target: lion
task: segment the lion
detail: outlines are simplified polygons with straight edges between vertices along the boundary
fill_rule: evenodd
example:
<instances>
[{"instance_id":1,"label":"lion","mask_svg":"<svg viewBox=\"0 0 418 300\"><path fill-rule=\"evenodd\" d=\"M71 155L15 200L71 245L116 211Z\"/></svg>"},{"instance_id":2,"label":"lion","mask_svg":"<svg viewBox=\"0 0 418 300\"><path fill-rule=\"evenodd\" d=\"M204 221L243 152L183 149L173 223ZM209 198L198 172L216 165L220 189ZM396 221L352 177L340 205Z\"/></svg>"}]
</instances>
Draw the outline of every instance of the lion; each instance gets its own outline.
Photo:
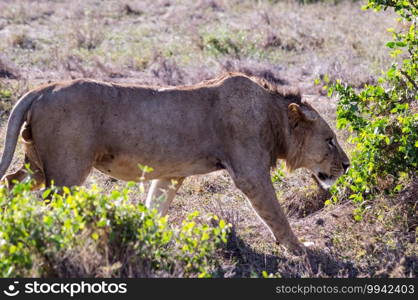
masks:
<instances>
[{"instance_id":1,"label":"lion","mask_svg":"<svg viewBox=\"0 0 418 300\"><path fill-rule=\"evenodd\" d=\"M338 143L335 133L312 106L302 101L300 93L283 88L275 87L263 80L238 73L229 73L216 79L192 86L171 87L162 89L148 86L126 85L83 79L49 84L30 91L21 98L14 107L9 117L5 144L0 166L0 179L11 164L20 131L25 149L25 164L29 163L34 181L34 188L49 187L52 182L57 186L75 186L83 184L93 167L112 178L128 181L140 181L142 176L138 168L140 164L152 167L153 171L145 174L143 179L152 181L146 200L146 207L155 208L163 215L167 214L169 206L185 178L197 174L203 174L224 169L230 174L236 187L244 193L257 213L268 227L276 241L296 253L302 253L304 247L295 236L279 203L271 181L270 172L280 158L284 160L290 170L305 168L311 171L321 186L327 190L349 167L349 159ZM29 174L23 166L18 172L3 177L9 186L16 180L21 181Z\"/></svg>"}]
</instances>

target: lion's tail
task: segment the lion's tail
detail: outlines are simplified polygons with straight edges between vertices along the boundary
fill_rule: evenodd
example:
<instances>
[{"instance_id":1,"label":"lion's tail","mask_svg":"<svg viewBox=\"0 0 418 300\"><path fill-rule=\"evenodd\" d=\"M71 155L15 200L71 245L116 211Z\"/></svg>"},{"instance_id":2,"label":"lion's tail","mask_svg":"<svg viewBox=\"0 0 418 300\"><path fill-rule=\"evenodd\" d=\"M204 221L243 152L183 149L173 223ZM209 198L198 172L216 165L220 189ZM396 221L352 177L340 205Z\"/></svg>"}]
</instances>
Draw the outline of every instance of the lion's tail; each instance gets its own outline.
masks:
<instances>
[{"instance_id":1,"label":"lion's tail","mask_svg":"<svg viewBox=\"0 0 418 300\"><path fill-rule=\"evenodd\" d=\"M26 93L24 96L22 96L14 107L9 117L8 121L6 139L5 138L4 149L0 164L0 178L3 178L12 161L18 138L20 130L27 117L27 113L31 105L36 98L39 94L34 91Z\"/></svg>"}]
</instances>

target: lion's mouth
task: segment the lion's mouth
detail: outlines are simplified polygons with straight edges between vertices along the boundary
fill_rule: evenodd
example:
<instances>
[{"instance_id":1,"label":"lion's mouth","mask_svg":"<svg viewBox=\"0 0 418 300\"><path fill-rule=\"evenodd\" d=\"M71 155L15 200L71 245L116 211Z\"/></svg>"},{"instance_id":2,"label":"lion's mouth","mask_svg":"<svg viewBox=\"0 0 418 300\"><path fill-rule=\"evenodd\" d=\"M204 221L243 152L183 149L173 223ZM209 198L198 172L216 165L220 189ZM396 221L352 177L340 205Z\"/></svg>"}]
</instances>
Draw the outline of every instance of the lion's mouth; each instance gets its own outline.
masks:
<instances>
[{"instance_id":1,"label":"lion's mouth","mask_svg":"<svg viewBox=\"0 0 418 300\"><path fill-rule=\"evenodd\" d=\"M317 176L319 180L320 179L321 181L325 181L325 180L333 178L331 177L333 176L328 176L327 174L320 172L319 171Z\"/></svg>"},{"instance_id":2,"label":"lion's mouth","mask_svg":"<svg viewBox=\"0 0 418 300\"><path fill-rule=\"evenodd\" d=\"M329 190L329 189L333 184L335 181L335 177L332 176L322 172L316 172L318 173L314 173L314 178L320 187L324 189L325 190Z\"/></svg>"}]
</instances>

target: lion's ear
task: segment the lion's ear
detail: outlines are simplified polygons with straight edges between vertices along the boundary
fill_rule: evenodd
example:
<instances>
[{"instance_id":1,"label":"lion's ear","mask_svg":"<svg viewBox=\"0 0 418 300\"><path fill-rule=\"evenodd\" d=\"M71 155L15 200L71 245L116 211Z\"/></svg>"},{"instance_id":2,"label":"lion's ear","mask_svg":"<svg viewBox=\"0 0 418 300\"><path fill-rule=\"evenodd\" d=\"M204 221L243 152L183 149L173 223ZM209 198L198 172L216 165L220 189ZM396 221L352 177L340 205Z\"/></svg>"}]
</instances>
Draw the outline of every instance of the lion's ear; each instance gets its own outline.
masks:
<instances>
[{"instance_id":1,"label":"lion's ear","mask_svg":"<svg viewBox=\"0 0 418 300\"><path fill-rule=\"evenodd\" d=\"M295 128L298 124L298 123L302 121L309 122L315 121L317 119L317 115L311 111L308 110L295 103L291 103L288 107L288 112L290 124L291 124L292 128Z\"/></svg>"}]
</instances>

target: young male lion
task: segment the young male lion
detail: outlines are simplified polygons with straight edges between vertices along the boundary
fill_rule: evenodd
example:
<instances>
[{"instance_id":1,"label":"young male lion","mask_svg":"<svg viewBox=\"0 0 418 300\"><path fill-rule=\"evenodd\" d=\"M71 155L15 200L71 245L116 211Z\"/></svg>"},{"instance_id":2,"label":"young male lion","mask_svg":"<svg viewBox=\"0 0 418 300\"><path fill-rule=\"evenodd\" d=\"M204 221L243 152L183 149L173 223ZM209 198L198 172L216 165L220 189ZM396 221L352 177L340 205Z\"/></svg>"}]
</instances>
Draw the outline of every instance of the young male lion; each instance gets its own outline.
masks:
<instances>
[{"instance_id":1,"label":"young male lion","mask_svg":"<svg viewBox=\"0 0 418 300\"><path fill-rule=\"evenodd\" d=\"M167 213L169 205L185 177L225 169L229 172L236 186L247 196L255 210L268 226L278 242L297 252L301 250L301 246L293 233L276 197L269 173L278 159L284 159L290 169L305 168L311 170L323 188L329 188L333 183L349 167L349 160L339 145L333 131L312 107L301 101L300 93L287 93L256 79L240 74L229 74L220 78L194 86L160 89L144 86L131 86L87 80L79 80L50 84L31 91L22 97L15 106L9 117L6 140L0 167L0 178L4 175L11 162L21 127L25 151L25 162L30 164L37 187L50 185L52 180L58 186L68 186L81 185L93 167L114 178L132 181L140 179L138 164L150 166L155 170L145 175L145 180L153 180L146 202L147 207L156 207L163 214ZM14 179L21 180L27 175L23 167L19 172L4 177L10 186ZM165 193L165 202L156 201ZM174 187L169 189L174 179Z\"/></svg>"}]
</instances>

